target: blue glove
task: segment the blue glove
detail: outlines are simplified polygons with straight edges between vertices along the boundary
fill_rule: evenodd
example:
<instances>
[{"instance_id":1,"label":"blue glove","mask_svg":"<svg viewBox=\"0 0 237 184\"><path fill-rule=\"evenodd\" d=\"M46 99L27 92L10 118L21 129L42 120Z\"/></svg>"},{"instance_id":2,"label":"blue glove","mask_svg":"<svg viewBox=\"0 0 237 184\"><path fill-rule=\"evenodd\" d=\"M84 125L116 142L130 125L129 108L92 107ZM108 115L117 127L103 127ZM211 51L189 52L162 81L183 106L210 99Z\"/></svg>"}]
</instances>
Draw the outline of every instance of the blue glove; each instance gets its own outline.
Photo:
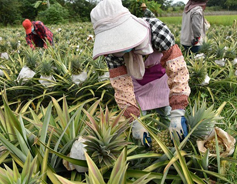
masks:
<instances>
[{"instance_id":1,"label":"blue glove","mask_svg":"<svg viewBox=\"0 0 237 184\"><path fill-rule=\"evenodd\" d=\"M151 147L151 142L152 144L151 136L150 138L148 132L144 132L143 135L143 142L142 142L144 146L148 148Z\"/></svg>"},{"instance_id":2,"label":"blue glove","mask_svg":"<svg viewBox=\"0 0 237 184\"><path fill-rule=\"evenodd\" d=\"M176 110L172 110L170 114L170 124L169 129L171 133L171 135L173 135L173 131L176 131L179 137L180 141L181 141L187 136L188 132L187 124L186 119L184 116L185 114L185 110L177 109Z\"/></svg>"}]
</instances>

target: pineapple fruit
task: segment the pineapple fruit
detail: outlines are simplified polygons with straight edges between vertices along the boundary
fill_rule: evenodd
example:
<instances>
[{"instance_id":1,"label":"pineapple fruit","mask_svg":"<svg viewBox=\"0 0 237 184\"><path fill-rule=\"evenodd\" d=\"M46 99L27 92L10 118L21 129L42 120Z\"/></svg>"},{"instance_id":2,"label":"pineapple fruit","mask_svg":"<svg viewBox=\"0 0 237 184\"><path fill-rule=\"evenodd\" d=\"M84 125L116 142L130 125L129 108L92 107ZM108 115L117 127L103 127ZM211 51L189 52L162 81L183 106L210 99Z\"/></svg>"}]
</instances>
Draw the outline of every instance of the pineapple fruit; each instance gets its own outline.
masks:
<instances>
[{"instance_id":1,"label":"pineapple fruit","mask_svg":"<svg viewBox=\"0 0 237 184\"><path fill-rule=\"evenodd\" d=\"M212 154L216 154L216 142L215 137L212 139L207 141L204 145L208 150L209 148L210 153ZM219 137L218 139L218 145L220 154L221 154L226 151L226 148L223 142Z\"/></svg>"},{"instance_id":2,"label":"pineapple fruit","mask_svg":"<svg viewBox=\"0 0 237 184\"><path fill-rule=\"evenodd\" d=\"M157 134L158 139L160 139L169 149L169 147L173 147L174 146L170 135L169 129L162 131L161 132ZM152 147L151 147L154 152L157 153L163 153L163 151L157 142L153 139L152 140Z\"/></svg>"},{"instance_id":3,"label":"pineapple fruit","mask_svg":"<svg viewBox=\"0 0 237 184\"><path fill-rule=\"evenodd\" d=\"M205 101L201 102L196 100L194 106L192 107L190 106L189 114L186 113L186 117L187 123L189 130L195 129L191 135L189 140L194 141L198 139L205 140L210 134L213 130L216 122L217 120L222 119L221 118L215 110L213 110L213 106L206 108L206 103ZM161 140L168 148L173 147L173 144L169 130L170 129L167 129L162 131L157 134L157 138ZM153 139L152 140L152 150L156 153L163 153L163 151L157 142Z\"/></svg>"}]
</instances>

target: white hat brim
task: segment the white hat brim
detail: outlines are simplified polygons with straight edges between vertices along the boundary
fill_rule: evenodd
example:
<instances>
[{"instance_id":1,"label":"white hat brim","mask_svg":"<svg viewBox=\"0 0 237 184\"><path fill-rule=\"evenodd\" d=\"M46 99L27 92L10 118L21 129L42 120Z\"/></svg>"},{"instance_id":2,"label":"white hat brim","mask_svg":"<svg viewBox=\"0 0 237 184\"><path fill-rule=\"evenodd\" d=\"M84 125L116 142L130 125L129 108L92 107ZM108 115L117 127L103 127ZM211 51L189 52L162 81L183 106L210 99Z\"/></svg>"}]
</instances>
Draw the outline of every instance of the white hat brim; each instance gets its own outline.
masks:
<instances>
[{"instance_id":1,"label":"white hat brim","mask_svg":"<svg viewBox=\"0 0 237 184\"><path fill-rule=\"evenodd\" d=\"M137 21L132 17L130 17L130 18L121 24L115 27L97 34L95 37L95 39L93 51L93 59L95 59L100 56L102 55L106 55L119 52L136 47L140 44L146 39L149 34L149 29Z\"/></svg>"}]
</instances>

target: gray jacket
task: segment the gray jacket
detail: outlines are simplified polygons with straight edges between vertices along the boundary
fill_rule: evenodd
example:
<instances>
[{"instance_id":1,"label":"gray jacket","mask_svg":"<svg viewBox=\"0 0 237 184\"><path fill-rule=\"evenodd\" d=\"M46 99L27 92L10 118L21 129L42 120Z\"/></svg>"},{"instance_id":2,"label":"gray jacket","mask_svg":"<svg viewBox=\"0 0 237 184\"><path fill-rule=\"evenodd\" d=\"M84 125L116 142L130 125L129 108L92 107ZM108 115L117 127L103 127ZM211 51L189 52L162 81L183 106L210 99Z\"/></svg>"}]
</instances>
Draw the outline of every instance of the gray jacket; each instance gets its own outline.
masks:
<instances>
[{"instance_id":1,"label":"gray jacket","mask_svg":"<svg viewBox=\"0 0 237 184\"><path fill-rule=\"evenodd\" d=\"M183 13L182 24L180 41L182 45L189 46L193 45L191 43L191 42L194 38L199 37L200 37L200 39L196 46L201 45L202 45L205 35L205 22L204 17L203 10L201 6L197 6L186 13L185 12Z\"/></svg>"}]
</instances>

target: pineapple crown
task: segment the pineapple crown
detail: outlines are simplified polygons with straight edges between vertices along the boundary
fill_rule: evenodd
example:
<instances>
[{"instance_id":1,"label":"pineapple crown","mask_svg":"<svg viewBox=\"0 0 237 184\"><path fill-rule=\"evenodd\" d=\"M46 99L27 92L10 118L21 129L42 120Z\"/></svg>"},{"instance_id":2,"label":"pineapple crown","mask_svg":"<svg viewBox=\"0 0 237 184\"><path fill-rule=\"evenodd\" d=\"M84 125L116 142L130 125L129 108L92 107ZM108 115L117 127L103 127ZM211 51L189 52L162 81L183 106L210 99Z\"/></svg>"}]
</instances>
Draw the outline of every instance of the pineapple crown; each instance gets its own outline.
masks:
<instances>
[{"instance_id":1,"label":"pineapple crown","mask_svg":"<svg viewBox=\"0 0 237 184\"><path fill-rule=\"evenodd\" d=\"M71 72L72 74L77 75L81 73L82 71L82 67L78 56L73 56L73 57L70 62Z\"/></svg>"},{"instance_id":2,"label":"pineapple crown","mask_svg":"<svg viewBox=\"0 0 237 184\"><path fill-rule=\"evenodd\" d=\"M53 70L53 62L51 58L49 57L45 57L40 65L40 74L46 76L50 76L52 74Z\"/></svg>"},{"instance_id":3,"label":"pineapple crown","mask_svg":"<svg viewBox=\"0 0 237 184\"><path fill-rule=\"evenodd\" d=\"M223 118L219 116L219 111L213 110L213 104L211 107L207 108L206 101L203 100L201 103L199 100L195 100L195 103L193 107L192 108L190 104L189 115L187 112L189 111L186 111L186 116L185 116L189 126L190 126L190 130L193 130L193 132L191 136L195 138L204 139L208 136L209 136L211 132L212 132L217 121L218 120L222 119Z\"/></svg>"},{"instance_id":4,"label":"pineapple crown","mask_svg":"<svg viewBox=\"0 0 237 184\"><path fill-rule=\"evenodd\" d=\"M103 112L101 108L100 107L100 112L99 117L97 117L93 118L86 110L85 112L90 121L86 122L87 126L86 130L88 134L85 138L87 140L85 143L87 152L92 158L94 162L101 165L101 166L105 165L110 166L118 157L121 151L126 145L130 144L130 143L126 141L126 137L124 133L128 128L128 120L122 121L120 120L122 115L123 115L123 111L116 117L114 117L114 113L109 113L107 106L106 108L105 115Z\"/></svg>"}]
</instances>

